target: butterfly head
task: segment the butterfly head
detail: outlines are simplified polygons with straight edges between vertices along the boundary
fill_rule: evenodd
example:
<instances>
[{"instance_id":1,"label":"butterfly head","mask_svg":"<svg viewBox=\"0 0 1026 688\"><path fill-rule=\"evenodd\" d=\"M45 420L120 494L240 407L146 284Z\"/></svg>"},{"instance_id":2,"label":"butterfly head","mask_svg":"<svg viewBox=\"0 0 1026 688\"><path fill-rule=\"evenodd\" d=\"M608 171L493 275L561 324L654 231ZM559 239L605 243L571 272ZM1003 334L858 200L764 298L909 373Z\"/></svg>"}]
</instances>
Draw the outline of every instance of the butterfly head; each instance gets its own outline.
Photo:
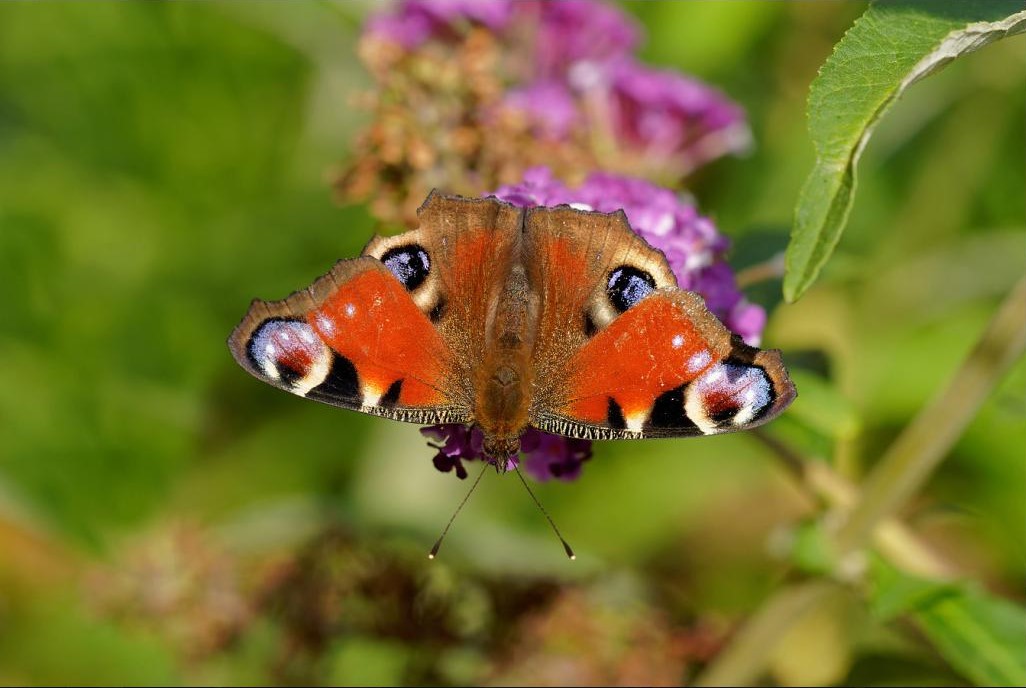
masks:
<instances>
[{"instance_id":1,"label":"butterfly head","mask_svg":"<svg viewBox=\"0 0 1026 688\"><path fill-rule=\"evenodd\" d=\"M495 465L497 471L501 473L506 472L514 467L514 461L520 450L520 436L499 436L486 434L484 439L483 452L486 458Z\"/></svg>"}]
</instances>

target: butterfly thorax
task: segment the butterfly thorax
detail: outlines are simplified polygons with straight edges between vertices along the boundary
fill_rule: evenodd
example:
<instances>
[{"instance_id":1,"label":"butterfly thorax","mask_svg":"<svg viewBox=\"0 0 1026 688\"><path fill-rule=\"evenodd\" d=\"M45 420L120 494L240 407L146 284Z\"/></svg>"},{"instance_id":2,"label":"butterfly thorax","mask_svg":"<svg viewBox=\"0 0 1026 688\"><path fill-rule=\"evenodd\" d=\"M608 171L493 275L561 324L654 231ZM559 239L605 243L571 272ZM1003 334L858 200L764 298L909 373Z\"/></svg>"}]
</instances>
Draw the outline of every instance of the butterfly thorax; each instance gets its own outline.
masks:
<instances>
[{"instance_id":1,"label":"butterfly thorax","mask_svg":"<svg viewBox=\"0 0 1026 688\"><path fill-rule=\"evenodd\" d=\"M536 336L536 325L538 318L538 299L531 289L523 266L518 264L513 266L486 320L487 344L483 361L477 375L474 415L476 423L484 433L484 451L490 457L501 460L517 454L521 436L528 426L533 378L531 362Z\"/></svg>"}]
</instances>

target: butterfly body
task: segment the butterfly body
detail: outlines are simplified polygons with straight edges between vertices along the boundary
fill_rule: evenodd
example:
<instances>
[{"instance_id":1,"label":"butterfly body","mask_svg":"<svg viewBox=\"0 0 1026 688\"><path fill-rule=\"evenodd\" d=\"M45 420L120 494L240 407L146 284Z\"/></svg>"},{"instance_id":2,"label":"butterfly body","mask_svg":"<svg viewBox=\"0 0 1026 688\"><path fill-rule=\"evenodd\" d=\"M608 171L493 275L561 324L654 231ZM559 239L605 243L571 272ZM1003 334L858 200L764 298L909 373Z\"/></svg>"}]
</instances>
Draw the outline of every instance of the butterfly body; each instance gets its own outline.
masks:
<instances>
[{"instance_id":1,"label":"butterfly body","mask_svg":"<svg viewBox=\"0 0 1026 688\"><path fill-rule=\"evenodd\" d=\"M485 453L501 465L519 450L519 438L530 425L551 433L587 439L622 439L705 435L754 427L778 415L796 395L777 352L748 347L711 315L698 295L679 289L663 255L632 232L623 213L603 214L566 207L522 209L494 199L468 199L432 193L419 212L421 227L404 234L372 239L359 259L343 260L310 287L278 302L255 301L228 341L236 360L254 376L289 392L342 407L420 424L461 423L477 425L483 432Z\"/></svg>"},{"instance_id":2,"label":"butterfly body","mask_svg":"<svg viewBox=\"0 0 1026 688\"><path fill-rule=\"evenodd\" d=\"M504 457L514 455L519 447L519 438L529 425L533 383L531 359L537 331L535 326L538 316L537 300L531 290L523 265L518 263L510 270L485 329L487 334L482 365L477 374L473 415L484 434L486 454L495 457Z\"/></svg>"}]
</instances>

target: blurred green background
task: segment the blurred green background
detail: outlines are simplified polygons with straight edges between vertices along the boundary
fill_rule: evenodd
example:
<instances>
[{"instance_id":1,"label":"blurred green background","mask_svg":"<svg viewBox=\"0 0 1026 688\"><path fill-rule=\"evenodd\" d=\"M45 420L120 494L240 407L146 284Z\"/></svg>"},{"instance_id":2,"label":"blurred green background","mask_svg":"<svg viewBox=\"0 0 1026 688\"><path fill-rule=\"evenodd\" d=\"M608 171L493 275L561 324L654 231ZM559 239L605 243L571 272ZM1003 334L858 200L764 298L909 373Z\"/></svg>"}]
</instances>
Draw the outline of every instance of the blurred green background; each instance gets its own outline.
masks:
<instances>
[{"instance_id":1,"label":"blurred green background","mask_svg":"<svg viewBox=\"0 0 1026 688\"><path fill-rule=\"evenodd\" d=\"M819 506L795 486L767 449L749 436L599 445L577 483L539 485L537 493L580 556L572 565L515 479L487 478L456 523L437 564L423 558L467 486L435 469L417 428L305 402L254 381L233 363L224 341L253 297L281 298L358 251L377 227L365 209L334 204L325 173L343 160L364 119L351 97L370 83L353 54L366 4L202 3L0 4L0 499L0 683L393 682L680 682L722 645L726 634L779 583L790 565L780 547ZM851 224L822 281L797 305L781 305L779 280L756 284L747 293L772 310L765 343L784 349L803 396L770 431L855 481L951 375L1026 264L1024 37L978 51L913 89L883 122L865 153ZM691 181L699 205L736 244L730 261L739 270L767 259L785 247L795 198L812 161L803 112L809 82L864 3L733 3L627 4L649 33L642 58L700 76L740 102L750 115L756 146L751 156L718 161ZM1026 598L1026 367L1020 361L903 516L914 532L960 572L1005 598ZM867 617L853 596L841 598L771 666L774 682L963 682L928 649ZM325 605L342 610L316 626Z\"/></svg>"}]
</instances>

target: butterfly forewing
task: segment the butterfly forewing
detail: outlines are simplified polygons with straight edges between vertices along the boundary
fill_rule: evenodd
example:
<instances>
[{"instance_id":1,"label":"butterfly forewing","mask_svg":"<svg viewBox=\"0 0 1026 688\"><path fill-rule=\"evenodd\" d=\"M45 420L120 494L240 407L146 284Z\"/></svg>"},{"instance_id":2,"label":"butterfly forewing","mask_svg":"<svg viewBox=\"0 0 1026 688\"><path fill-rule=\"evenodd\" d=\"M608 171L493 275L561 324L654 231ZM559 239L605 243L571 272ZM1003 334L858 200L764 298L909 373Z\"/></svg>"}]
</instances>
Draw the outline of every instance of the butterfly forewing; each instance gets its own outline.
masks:
<instances>
[{"instance_id":1,"label":"butterfly forewing","mask_svg":"<svg viewBox=\"0 0 1026 688\"><path fill-rule=\"evenodd\" d=\"M468 414L452 393L445 374L452 354L427 316L417 307L402 284L381 262L369 257L338 262L331 271L308 288L278 302L254 301L248 314L232 334L228 343L238 363L256 377L293 394L342 407L418 423L467 422Z\"/></svg>"}]
</instances>

